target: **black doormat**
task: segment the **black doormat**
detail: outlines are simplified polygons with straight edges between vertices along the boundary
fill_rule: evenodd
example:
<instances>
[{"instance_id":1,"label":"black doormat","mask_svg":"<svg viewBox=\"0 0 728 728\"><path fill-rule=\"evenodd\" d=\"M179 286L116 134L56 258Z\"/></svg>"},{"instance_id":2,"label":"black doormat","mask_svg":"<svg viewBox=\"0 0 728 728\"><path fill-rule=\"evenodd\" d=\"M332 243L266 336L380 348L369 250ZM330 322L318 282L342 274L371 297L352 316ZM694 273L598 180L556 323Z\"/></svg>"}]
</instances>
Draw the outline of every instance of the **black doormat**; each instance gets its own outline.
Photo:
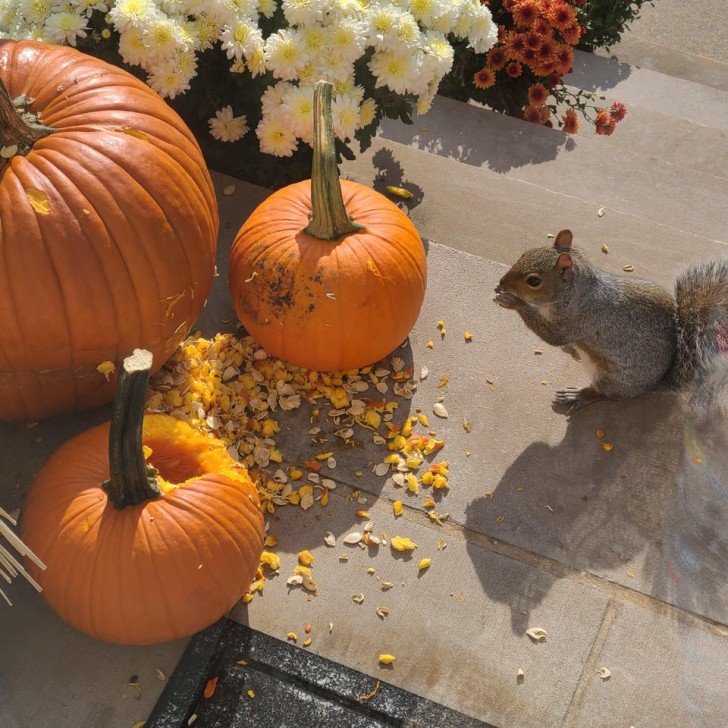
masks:
<instances>
[{"instance_id":1,"label":"black doormat","mask_svg":"<svg viewBox=\"0 0 728 728\"><path fill-rule=\"evenodd\" d=\"M193 637L146 723L145 728L294 728L496 728L488 724L326 659L306 650L273 638L224 617L214 625ZM216 677L214 691L210 697L203 696L210 693Z\"/></svg>"}]
</instances>

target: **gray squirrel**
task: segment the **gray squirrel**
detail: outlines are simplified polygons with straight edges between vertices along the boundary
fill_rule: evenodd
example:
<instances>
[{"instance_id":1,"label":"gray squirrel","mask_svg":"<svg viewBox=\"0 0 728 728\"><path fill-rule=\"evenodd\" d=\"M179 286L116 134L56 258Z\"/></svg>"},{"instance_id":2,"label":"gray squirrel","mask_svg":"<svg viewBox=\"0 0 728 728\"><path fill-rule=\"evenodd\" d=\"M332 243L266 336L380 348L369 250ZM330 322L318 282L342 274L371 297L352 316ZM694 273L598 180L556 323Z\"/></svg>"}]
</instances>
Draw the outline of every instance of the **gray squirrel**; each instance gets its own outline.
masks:
<instances>
[{"instance_id":1,"label":"gray squirrel","mask_svg":"<svg viewBox=\"0 0 728 728\"><path fill-rule=\"evenodd\" d=\"M632 397L660 388L688 390L708 401L723 393L728 382L728 260L718 260L693 266L681 274L676 282L674 298L659 286L648 281L609 274L594 267L581 251L572 247L573 236L570 230L561 230L552 245L526 250L496 286L494 302L503 307L516 310L528 327L547 344L561 347L583 363L592 376L590 387L566 387L556 393L555 404L572 405L572 410L597 399Z\"/></svg>"}]
</instances>

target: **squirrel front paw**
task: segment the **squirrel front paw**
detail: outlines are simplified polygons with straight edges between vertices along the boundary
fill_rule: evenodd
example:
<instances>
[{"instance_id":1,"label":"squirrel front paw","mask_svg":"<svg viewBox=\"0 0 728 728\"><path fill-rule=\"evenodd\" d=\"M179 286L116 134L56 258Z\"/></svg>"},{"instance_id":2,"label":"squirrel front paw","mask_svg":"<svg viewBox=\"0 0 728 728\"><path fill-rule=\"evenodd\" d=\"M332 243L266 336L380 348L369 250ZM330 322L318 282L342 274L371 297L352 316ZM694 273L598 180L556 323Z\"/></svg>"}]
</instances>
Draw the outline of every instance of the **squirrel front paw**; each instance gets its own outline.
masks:
<instances>
[{"instance_id":1,"label":"squirrel front paw","mask_svg":"<svg viewBox=\"0 0 728 728\"><path fill-rule=\"evenodd\" d=\"M554 399L554 404L561 407L565 406L569 406L569 412L575 411L588 404L599 400L603 397L591 387L582 387L570 386L556 392Z\"/></svg>"},{"instance_id":2,"label":"squirrel front paw","mask_svg":"<svg viewBox=\"0 0 728 728\"><path fill-rule=\"evenodd\" d=\"M504 308L511 309L517 308L521 300L504 289L496 286L495 290L495 294L493 301L500 306Z\"/></svg>"}]
</instances>

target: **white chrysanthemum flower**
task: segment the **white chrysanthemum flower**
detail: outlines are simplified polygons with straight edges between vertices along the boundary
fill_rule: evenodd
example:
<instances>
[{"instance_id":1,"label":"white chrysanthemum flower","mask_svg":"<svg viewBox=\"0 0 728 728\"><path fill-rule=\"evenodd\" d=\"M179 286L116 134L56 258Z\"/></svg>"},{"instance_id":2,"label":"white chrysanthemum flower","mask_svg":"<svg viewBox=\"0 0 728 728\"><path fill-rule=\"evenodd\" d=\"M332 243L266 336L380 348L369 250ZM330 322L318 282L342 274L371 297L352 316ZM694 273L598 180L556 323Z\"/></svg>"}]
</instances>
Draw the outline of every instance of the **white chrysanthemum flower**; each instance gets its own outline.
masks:
<instances>
[{"instance_id":1,"label":"white chrysanthemum flower","mask_svg":"<svg viewBox=\"0 0 728 728\"><path fill-rule=\"evenodd\" d=\"M257 18L258 10L258 0L225 0L221 2L218 1L216 4L223 6L227 11L228 20L225 22L230 22L230 18L241 19L248 19L254 22Z\"/></svg>"},{"instance_id":2,"label":"white chrysanthemum flower","mask_svg":"<svg viewBox=\"0 0 728 728\"><path fill-rule=\"evenodd\" d=\"M258 0L258 13L269 19L272 18L275 11L277 7L277 0Z\"/></svg>"},{"instance_id":3,"label":"white chrysanthemum flower","mask_svg":"<svg viewBox=\"0 0 728 728\"><path fill-rule=\"evenodd\" d=\"M240 59L235 59L230 67L231 73L239 74L245 72L246 66L244 60Z\"/></svg>"},{"instance_id":4,"label":"white chrysanthemum flower","mask_svg":"<svg viewBox=\"0 0 728 728\"><path fill-rule=\"evenodd\" d=\"M304 45L306 52L313 58L320 54L324 53L328 49L329 43L329 36L328 29L320 25L310 25L301 28L297 31Z\"/></svg>"},{"instance_id":5,"label":"white chrysanthemum flower","mask_svg":"<svg viewBox=\"0 0 728 728\"><path fill-rule=\"evenodd\" d=\"M270 36L265 42L265 53L266 67L278 78L285 80L292 80L296 79L300 70L309 60L301 37L293 30L280 30Z\"/></svg>"},{"instance_id":6,"label":"white chrysanthemum flower","mask_svg":"<svg viewBox=\"0 0 728 728\"><path fill-rule=\"evenodd\" d=\"M279 108L283 102L284 97L293 85L287 82L278 82L277 84L268 87L262 95L261 100L261 107L263 116L269 115Z\"/></svg>"},{"instance_id":7,"label":"white chrysanthemum flower","mask_svg":"<svg viewBox=\"0 0 728 728\"><path fill-rule=\"evenodd\" d=\"M468 30L467 35L470 39L469 47L471 47L478 53L483 53L487 51L496 44L498 35L498 30L487 7L483 6L475 13L470 26Z\"/></svg>"},{"instance_id":8,"label":"white chrysanthemum flower","mask_svg":"<svg viewBox=\"0 0 728 728\"><path fill-rule=\"evenodd\" d=\"M364 88L355 84L353 76L341 81L332 81L334 97L348 95L356 98L358 104L361 104L364 96Z\"/></svg>"},{"instance_id":9,"label":"white chrysanthemum flower","mask_svg":"<svg viewBox=\"0 0 728 728\"><path fill-rule=\"evenodd\" d=\"M359 16L368 10L370 5L369 0L333 0L332 5L331 12L338 14L344 17L355 16Z\"/></svg>"},{"instance_id":10,"label":"white chrysanthemum flower","mask_svg":"<svg viewBox=\"0 0 728 728\"><path fill-rule=\"evenodd\" d=\"M370 44L376 49L380 49L385 48L393 43L397 37L399 19L402 12L393 6L389 5L375 5L370 11L367 18L369 25L367 34Z\"/></svg>"},{"instance_id":11,"label":"white chrysanthemum flower","mask_svg":"<svg viewBox=\"0 0 728 728\"><path fill-rule=\"evenodd\" d=\"M360 104L360 119L359 123L362 128L370 125L375 119L377 115L378 108L375 100L371 98L367 98Z\"/></svg>"},{"instance_id":12,"label":"white chrysanthemum flower","mask_svg":"<svg viewBox=\"0 0 728 728\"><path fill-rule=\"evenodd\" d=\"M89 18L95 10L104 13L108 12L109 9L108 4L105 0L70 0L70 4L74 7L76 12Z\"/></svg>"},{"instance_id":13,"label":"white chrysanthemum flower","mask_svg":"<svg viewBox=\"0 0 728 728\"><path fill-rule=\"evenodd\" d=\"M86 17L72 12L61 12L51 14L47 19L44 25L44 32L48 38L52 39L56 43L67 43L75 47L77 38L85 38L87 35Z\"/></svg>"},{"instance_id":14,"label":"white chrysanthemum flower","mask_svg":"<svg viewBox=\"0 0 728 728\"><path fill-rule=\"evenodd\" d=\"M416 47L421 40L421 33L420 28L416 20L410 13L402 12L399 17L397 22L396 35L398 42L402 45L412 48Z\"/></svg>"},{"instance_id":15,"label":"white chrysanthemum flower","mask_svg":"<svg viewBox=\"0 0 728 728\"><path fill-rule=\"evenodd\" d=\"M344 82L354 77L354 64L351 62L329 52L316 56L315 71L319 78L313 80L325 80L332 83L339 82Z\"/></svg>"},{"instance_id":16,"label":"white chrysanthemum flower","mask_svg":"<svg viewBox=\"0 0 728 728\"><path fill-rule=\"evenodd\" d=\"M129 65L139 65L146 69L149 50L145 42L143 32L138 28L131 27L119 34L119 43L118 50L124 62Z\"/></svg>"},{"instance_id":17,"label":"white chrysanthemum flower","mask_svg":"<svg viewBox=\"0 0 728 728\"><path fill-rule=\"evenodd\" d=\"M28 25L43 23L52 12L54 3L50 0L21 0L18 4L18 9L19 15L23 17Z\"/></svg>"},{"instance_id":18,"label":"white chrysanthemum flower","mask_svg":"<svg viewBox=\"0 0 728 728\"><path fill-rule=\"evenodd\" d=\"M376 87L385 85L398 94L417 93L413 90L422 83L418 78L418 64L416 55L411 53L399 53L391 51L377 51L373 55L368 65L373 75L377 78Z\"/></svg>"},{"instance_id":19,"label":"white chrysanthemum flower","mask_svg":"<svg viewBox=\"0 0 728 728\"><path fill-rule=\"evenodd\" d=\"M298 74L298 79L299 85L304 85L313 86L320 78L320 73L318 65L312 61L309 61L301 68Z\"/></svg>"},{"instance_id":20,"label":"white chrysanthemum flower","mask_svg":"<svg viewBox=\"0 0 728 728\"><path fill-rule=\"evenodd\" d=\"M201 50L205 50L212 47L219 37L220 29L218 25L209 17L205 15L200 15L191 20L186 20L186 26L188 31L195 40L196 47Z\"/></svg>"},{"instance_id":21,"label":"white chrysanthemum flower","mask_svg":"<svg viewBox=\"0 0 728 728\"><path fill-rule=\"evenodd\" d=\"M122 32L128 28L137 28L145 26L157 12L156 8L151 0L117 0L114 6L109 12L109 17L117 31Z\"/></svg>"},{"instance_id":22,"label":"white chrysanthemum flower","mask_svg":"<svg viewBox=\"0 0 728 728\"><path fill-rule=\"evenodd\" d=\"M359 58L364 52L366 45L366 26L362 21L352 18L342 18L334 24L329 26L329 42L331 51L343 59L352 62Z\"/></svg>"},{"instance_id":23,"label":"white chrysanthemum flower","mask_svg":"<svg viewBox=\"0 0 728 728\"><path fill-rule=\"evenodd\" d=\"M263 42L262 34L258 26L254 23L248 20L239 20L232 25L226 25L220 34L221 48L225 51L228 58L240 59L244 55L252 54L255 48Z\"/></svg>"},{"instance_id":24,"label":"white chrysanthemum flower","mask_svg":"<svg viewBox=\"0 0 728 728\"><path fill-rule=\"evenodd\" d=\"M359 128L361 117L358 100L352 96L346 95L342 95L335 98L332 102L332 117L335 135L342 140L353 139L355 131Z\"/></svg>"},{"instance_id":25,"label":"white chrysanthemum flower","mask_svg":"<svg viewBox=\"0 0 728 728\"><path fill-rule=\"evenodd\" d=\"M440 10L436 17L428 24L429 29L435 30L446 34L452 32L459 20L463 11L463 7L468 0L450 0L440 6Z\"/></svg>"},{"instance_id":26,"label":"white chrysanthemum flower","mask_svg":"<svg viewBox=\"0 0 728 728\"><path fill-rule=\"evenodd\" d=\"M176 95L182 93L190 88L189 80L195 75L196 60L193 54L180 53L175 57L154 65L150 70L147 82L153 89L163 97L174 99Z\"/></svg>"},{"instance_id":27,"label":"white chrysanthemum flower","mask_svg":"<svg viewBox=\"0 0 728 728\"><path fill-rule=\"evenodd\" d=\"M293 133L305 141L311 140L313 133L313 88L309 86L291 86L284 95L281 109L288 117Z\"/></svg>"},{"instance_id":28,"label":"white chrysanthemum flower","mask_svg":"<svg viewBox=\"0 0 728 728\"><path fill-rule=\"evenodd\" d=\"M168 58L179 50L187 51L192 47L192 38L176 20L159 14L144 25L144 41L149 50L149 57L153 59L158 58Z\"/></svg>"},{"instance_id":29,"label":"white chrysanthemum flower","mask_svg":"<svg viewBox=\"0 0 728 728\"><path fill-rule=\"evenodd\" d=\"M216 112L215 117L209 118L210 133L215 139L225 142L233 142L238 140L244 136L249 130L246 117L243 115L236 117L233 114L232 107L228 105Z\"/></svg>"},{"instance_id":30,"label":"white chrysanthemum flower","mask_svg":"<svg viewBox=\"0 0 728 728\"><path fill-rule=\"evenodd\" d=\"M255 131L260 143L260 150L265 153L280 157L291 156L296 150L298 146L298 140L292 131L284 113L274 112L263 116Z\"/></svg>"},{"instance_id":31,"label":"white chrysanthemum flower","mask_svg":"<svg viewBox=\"0 0 728 728\"><path fill-rule=\"evenodd\" d=\"M265 59L265 46L261 36L260 42L256 44L250 53L246 54L246 59L249 71L254 78L265 73L266 72Z\"/></svg>"},{"instance_id":32,"label":"white chrysanthemum flower","mask_svg":"<svg viewBox=\"0 0 728 728\"><path fill-rule=\"evenodd\" d=\"M321 22L324 17L324 7L326 3L321 0L282 0L282 8L286 19L290 25L296 25L305 26Z\"/></svg>"},{"instance_id":33,"label":"white chrysanthemum flower","mask_svg":"<svg viewBox=\"0 0 728 728\"><path fill-rule=\"evenodd\" d=\"M411 13L422 26L426 27L430 27L435 19L443 12L448 3L441 0L410 0L409 4Z\"/></svg>"},{"instance_id":34,"label":"white chrysanthemum flower","mask_svg":"<svg viewBox=\"0 0 728 728\"><path fill-rule=\"evenodd\" d=\"M423 74L426 75L441 78L447 74L451 69L454 61L454 50L443 33L432 31L427 31L424 36L423 48L425 55Z\"/></svg>"}]
</instances>

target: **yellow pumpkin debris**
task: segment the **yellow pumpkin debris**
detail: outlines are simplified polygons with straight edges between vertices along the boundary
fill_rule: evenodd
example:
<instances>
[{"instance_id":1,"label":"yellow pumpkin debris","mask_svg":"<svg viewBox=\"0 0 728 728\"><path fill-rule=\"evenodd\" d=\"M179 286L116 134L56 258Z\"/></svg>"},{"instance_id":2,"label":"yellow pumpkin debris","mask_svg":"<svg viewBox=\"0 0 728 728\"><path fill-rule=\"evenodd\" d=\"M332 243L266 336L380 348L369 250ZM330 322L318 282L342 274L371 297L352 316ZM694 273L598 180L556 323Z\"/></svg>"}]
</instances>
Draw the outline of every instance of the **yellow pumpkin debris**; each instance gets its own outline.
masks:
<instances>
[{"instance_id":1,"label":"yellow pumpkin debris","mask_svg":"<svg viewBox=\"0 0 728 728\"><path fill-rule=\"evenodd\" d=\"M391 548L397 551L401 552L410 551L417 547L417 544L407 537L394 536L390 542Z\"/></svg>"}]
</instances>

